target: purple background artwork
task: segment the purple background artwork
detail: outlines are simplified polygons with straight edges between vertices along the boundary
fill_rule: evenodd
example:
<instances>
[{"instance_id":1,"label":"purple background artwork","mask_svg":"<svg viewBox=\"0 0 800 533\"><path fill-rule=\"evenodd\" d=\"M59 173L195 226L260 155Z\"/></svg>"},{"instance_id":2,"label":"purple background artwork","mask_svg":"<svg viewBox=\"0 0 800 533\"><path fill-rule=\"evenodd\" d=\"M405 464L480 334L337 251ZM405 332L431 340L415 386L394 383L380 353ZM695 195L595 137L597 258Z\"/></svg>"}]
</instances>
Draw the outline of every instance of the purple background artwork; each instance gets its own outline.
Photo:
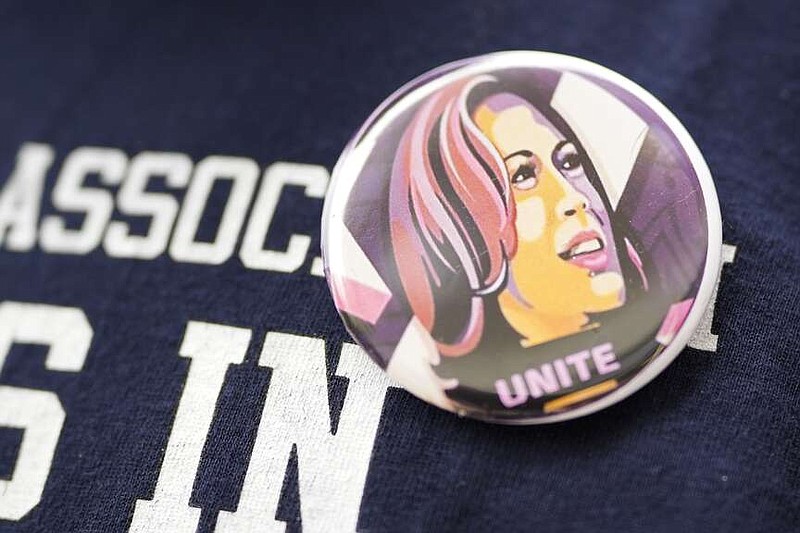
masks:
<instances>
[{"instance_id":1,"label":"purple background artwork","mask_svg":"<svg viewBox=\"0 0 800 533\"><path fill-rule=\"evenodd\" d=\"M667 304L694 297L703 274L707 246L706 219L703 195L691 162L675 136L659 116L635 96L604 80L589 78L623 103L647 124L648 130L624 190L612 215L613 223L631 239L643 262L652 294ZM344 220L347 227L394 295L375 325L345 316L350 329L369 339L367 348L374 360L385 367L411 316L411 310L404 298L391 247L388 214L389 183L394 155L400 139L416 108L406 111L382 131L350 194ZM551 69L510 69L491 73L518 93L520 86L540 105L549 103L562 74ZM599 194L605 199L605 191L596 183ZM653 332L660 324L652 324Z\"/></svg>"}]
</instances>

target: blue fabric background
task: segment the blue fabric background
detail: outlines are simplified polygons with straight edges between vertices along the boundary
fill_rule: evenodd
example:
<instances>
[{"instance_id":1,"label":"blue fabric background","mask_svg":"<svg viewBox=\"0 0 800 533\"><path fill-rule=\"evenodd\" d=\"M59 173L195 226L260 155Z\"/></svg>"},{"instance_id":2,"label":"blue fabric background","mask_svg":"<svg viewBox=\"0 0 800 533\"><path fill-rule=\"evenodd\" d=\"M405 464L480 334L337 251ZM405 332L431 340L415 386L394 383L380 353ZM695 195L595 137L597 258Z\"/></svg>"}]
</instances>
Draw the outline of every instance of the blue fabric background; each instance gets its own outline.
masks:
<instances>
[{"instance_id":1,"label":"blue fabric background","mask_svg":"<svg viewBox=\"0 0 800 533\"><path fill-rule=\"evenodd\" d=\"M405 0L394 2L268 2L263 5L204 5L138 1L129 5L17 2L0 5L0 186L9 175L19 145L30 140L54 145L58 158L48 178L42 215L54 212L48 200L59 164L74 147L88 145L119 147L131 155L143 150L185 151L196 161L209 154L244 155L264 165L279 160L332 165L349 137L381 100L404 82L443 62L502 49L538 49L578 55L615 69L649 89L682 120L703 151L715 177L724 219L724 241L738 247L736 261L723 272L714 328L720 339L717 354L688 349L656 380L624 402L588 418L546 427L496 427L456 418L392 389L388 396L362 504L360 527L372 530L497 530L791 531L800 524L800 292L799 191L800 9L791 1L558 2ZM187 320L197 319L250 327L256 340L271 330L326 337L331 360L346 336L322 279L308 275L308 265L291 275L245 270L236 257L219 267L179 264L164 256L150 262L112 259L99 250L85 257L46 255L38 249L26 254L0 252L0 298L82 307L96 332L84 370L75 375L44 371L39 347L15 347L0 375L0 383L57 391L68 415L42 502L22 523L0 522L0 531L118 531L128 527L136 498L150 497L189 363L176 355ZM247 464L228 449L251 449L270 372L255 367L256 345L243 365L230 371L194 489L192 503L203 508L200 531L212 531L219 509L234 509ZM278 208L275 246L283 246L291 232L309 232L317 245L321 202L309 200L298 190L287 193ZM300 528L295 466L291 464L279 517ZM9 476L21 433L0 429L0 476ZM345 389L332 379L331 398L336 412ZM224 195L212 200L221 209Z\"/></svg>"}]
</instances>

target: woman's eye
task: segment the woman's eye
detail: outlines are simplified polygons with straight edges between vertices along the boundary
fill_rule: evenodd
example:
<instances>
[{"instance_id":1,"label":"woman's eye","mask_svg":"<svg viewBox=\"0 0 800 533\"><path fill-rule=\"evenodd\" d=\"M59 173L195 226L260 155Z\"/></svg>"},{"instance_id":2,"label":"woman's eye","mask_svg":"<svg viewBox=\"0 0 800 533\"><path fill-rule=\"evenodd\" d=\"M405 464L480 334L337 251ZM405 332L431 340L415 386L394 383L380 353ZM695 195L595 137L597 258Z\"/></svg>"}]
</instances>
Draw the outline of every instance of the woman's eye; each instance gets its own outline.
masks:
<instances>
[{"instance_id":1,"label":"woman's eye","mask_svg":"<svg viewBox=\"0 0 800 533\"><path fill-rule=\"evenodd\" d=\"M568 154L562 162L562 169L567 170L572 170L581 166L580 161L580 157L576 154Z\"/></svg>"},{"instance_id":2,"label":"woman's eye","mask_svg":"<svg viewBox=\"0 0 800 533\"><path fill-rule=\"evenodd\" d=\"M536 175L537 171L536 167L532 165L526 164L519 167L513 175L511 179L512 184L518 189L523 190L528 190L536 186L538 180Z\"/></svg>"},{"instance_id":3,"label":"woman's eye","mask_svg":"<svg viewBox=\"0 0 800 533\"><path fill-rule=\"evenodd\" d=\"M581 173L582 165L581 157L573 143L565 141L555 148L552 159L554 164L566 177L573 177Z\"/></svg>"}]
</instances>

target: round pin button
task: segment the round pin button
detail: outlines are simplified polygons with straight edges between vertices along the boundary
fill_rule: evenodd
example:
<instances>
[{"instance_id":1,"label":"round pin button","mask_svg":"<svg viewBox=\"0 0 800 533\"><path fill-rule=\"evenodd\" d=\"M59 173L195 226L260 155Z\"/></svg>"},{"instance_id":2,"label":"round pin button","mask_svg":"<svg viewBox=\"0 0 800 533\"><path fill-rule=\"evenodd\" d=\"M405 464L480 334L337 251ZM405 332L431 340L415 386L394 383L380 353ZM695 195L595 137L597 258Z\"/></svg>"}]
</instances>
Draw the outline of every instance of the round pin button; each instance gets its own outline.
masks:
<instances>
[{"instance_id":1,"label":"round pin button","mask_svg":"<svg viewBox=\"0 0 800 533\"><path fill-rule=\"evenodd\" d=\"M502 52L448 64L411 81L382 103L348 144L336 166L324 208L322 250L328 284L347 329L371 357L412 394L442 408L479 419L509 423L541 423L583 416L621 400L654 378L681 352L703 315L720 269L721 217L710 172L694 142L679 121L649 93L626 78L594 63L563 55L538 52Z\"/></svg>"}]
</instances>

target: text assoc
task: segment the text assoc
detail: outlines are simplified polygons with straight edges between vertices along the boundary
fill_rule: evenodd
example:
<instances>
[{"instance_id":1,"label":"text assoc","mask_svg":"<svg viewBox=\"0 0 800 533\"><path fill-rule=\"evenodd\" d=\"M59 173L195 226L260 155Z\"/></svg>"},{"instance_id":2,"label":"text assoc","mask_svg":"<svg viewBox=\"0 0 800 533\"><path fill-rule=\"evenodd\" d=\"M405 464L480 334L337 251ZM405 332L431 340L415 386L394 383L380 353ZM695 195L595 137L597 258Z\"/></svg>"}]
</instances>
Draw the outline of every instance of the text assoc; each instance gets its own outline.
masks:
<instances>
[{"instance_id":1,"label":"text assoc","mask_svg":"<svg viewBox=\"0 0 800 533\"><path fill-rule=\"evenodd\" d=\"M300 187L310 202L308 209L319 208L329 183L329 171L320 165L278 162L269 165L262 170L253 159L242 157L211 155L195 163L185 153L145 151L131 157L120 149L101 147L80 147L67 154L59 170L49 200L58 213L40 217L46 179L55 159L54 149L47 144L25 143L18 151L15 167L0 191L0 247L13 252L27 252L37 245L47 253L85 255L99 248L112 258L153 259L165 253L178 262L218 265L231 259L241 238L238 254L241 263L248 269L293 273L308 263L311 274L323 276L321 260L315 252L309 252L312 240L309 235L292 234L285 249L271 249L265 245L281 195L286 187ZM229 183L230 188L212 240L201 240L196 237L213 188L220 180ZM146 230L133 230L130 223L116 218L143 217L148 219ZM178 202L178 192L183 192L183 200Z\"/></svg>"}]
</instances>

